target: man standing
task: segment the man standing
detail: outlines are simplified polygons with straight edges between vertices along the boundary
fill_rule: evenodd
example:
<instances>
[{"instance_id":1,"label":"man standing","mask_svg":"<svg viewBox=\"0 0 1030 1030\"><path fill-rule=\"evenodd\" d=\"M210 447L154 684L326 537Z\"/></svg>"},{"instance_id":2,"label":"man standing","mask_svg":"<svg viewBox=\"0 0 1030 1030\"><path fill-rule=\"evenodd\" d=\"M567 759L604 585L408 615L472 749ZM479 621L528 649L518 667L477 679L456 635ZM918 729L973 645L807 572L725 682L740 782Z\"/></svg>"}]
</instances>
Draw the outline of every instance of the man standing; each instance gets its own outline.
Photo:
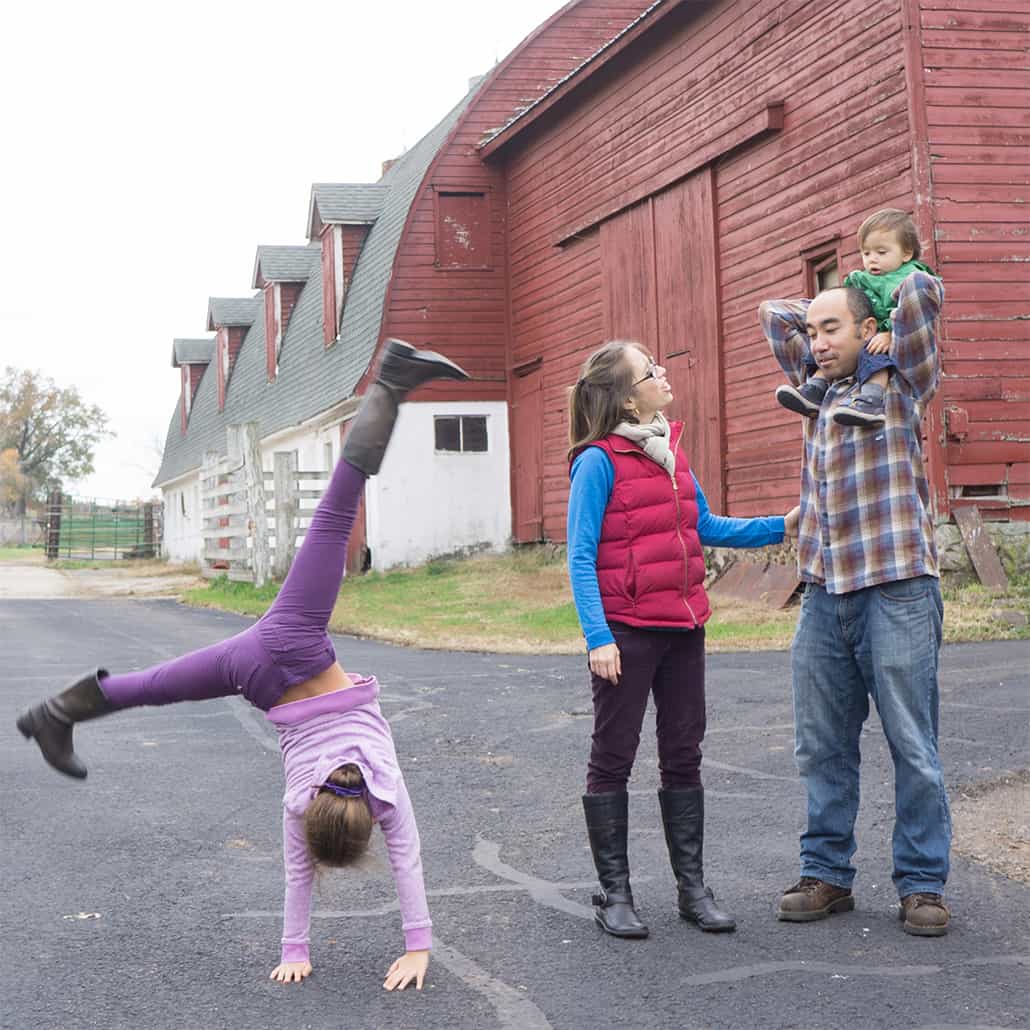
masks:
<instances>
[{"instance_id":1,"label":"man standing","mask_svg":"<svg viewBox=\"0 0 1030 1030\"><path fill-rule=\"evenodd\" d=\"M832 411L859 388L854 377L861 349L878 330L869 300L859 289L831 288L810 301L766 301L760 308L761 325L779 364L794 386L805 380L804 358L809 350L831 385L818 413L805 424L798 549L804 596L792 652L796 761L807 790L807 827L801 838L801 878L781 896L778 919L802 923L853 909L855 825L859 802L860 734L873 696L895 767L895 823L893 837L893 879L900 899L899 916L907 933L926 937L946 934L950 915L941 898L949 870L950 814L938 753L938 658L942 629L942 607L929 494L922 458L920 420L939 383L940 367L934 327L943 301L943 284L931 275L916 271L897 289L890 354L896 366L885 395L886 425L875 431L835 424Z\"/></svg>"}]
</instances>

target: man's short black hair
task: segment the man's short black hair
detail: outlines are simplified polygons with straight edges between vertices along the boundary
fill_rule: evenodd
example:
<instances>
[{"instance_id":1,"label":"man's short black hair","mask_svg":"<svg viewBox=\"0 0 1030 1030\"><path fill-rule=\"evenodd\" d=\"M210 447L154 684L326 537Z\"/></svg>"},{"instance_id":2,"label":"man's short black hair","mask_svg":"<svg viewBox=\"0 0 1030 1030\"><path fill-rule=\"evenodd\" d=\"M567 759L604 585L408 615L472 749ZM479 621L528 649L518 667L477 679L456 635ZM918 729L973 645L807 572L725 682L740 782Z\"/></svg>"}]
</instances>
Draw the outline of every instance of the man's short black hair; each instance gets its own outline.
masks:
<instances>
[{"instance_id":1,"label":"man's short black hair","mask_svg":"<svg viewBox=\"0 0 1030 1030\"><path fill-rule=\"evenodd\" d=\"M845 293L847 306L856 326L860 327L865 320L871 318L877 318L871 301L863 291L854 287L833 287L821 292L829 292L839 290Z\"/></svg>"}]
</instances>

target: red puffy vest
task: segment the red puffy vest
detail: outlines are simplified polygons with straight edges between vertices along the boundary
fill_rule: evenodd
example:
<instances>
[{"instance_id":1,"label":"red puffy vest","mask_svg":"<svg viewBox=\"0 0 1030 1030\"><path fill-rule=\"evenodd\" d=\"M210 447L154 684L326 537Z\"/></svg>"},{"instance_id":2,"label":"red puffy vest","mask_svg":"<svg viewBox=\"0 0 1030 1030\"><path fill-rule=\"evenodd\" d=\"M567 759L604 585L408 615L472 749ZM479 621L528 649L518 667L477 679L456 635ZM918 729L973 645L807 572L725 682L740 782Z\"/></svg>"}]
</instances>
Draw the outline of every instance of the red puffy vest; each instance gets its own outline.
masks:
<instances>
[{"instance_id":1,"label":"red puffy vest","mask_svg":"<svg viewBox=\"0 0 1030 1030\"><path fill-rule=\"evenodd\" d=\"M697 530L698 508L694 483L687 460L678 448L683 426L679 421L670 423L670 444L676 459L675 480L636 443L615 433L590 445L604 449L612 462L615 474L612 492L603 520L597 558L597 575L606 619L635 626L693 628L704 624L712 613L704 586L705 564Z\"/></svg>"}]
</instances>

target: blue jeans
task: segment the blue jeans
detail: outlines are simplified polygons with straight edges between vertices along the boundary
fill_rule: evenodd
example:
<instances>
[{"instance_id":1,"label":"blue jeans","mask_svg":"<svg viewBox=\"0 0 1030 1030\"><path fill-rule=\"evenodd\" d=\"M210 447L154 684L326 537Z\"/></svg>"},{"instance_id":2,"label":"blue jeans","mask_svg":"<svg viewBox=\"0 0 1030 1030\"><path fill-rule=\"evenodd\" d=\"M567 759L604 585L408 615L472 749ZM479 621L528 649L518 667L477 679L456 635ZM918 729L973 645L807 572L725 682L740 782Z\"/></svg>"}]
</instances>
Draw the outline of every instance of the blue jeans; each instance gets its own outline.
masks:
<instances>
[{"instance_id":1,"label":"blue jeans","mask_svg":"<svg viewBox=\"0 0 1030 1030\"><path fill-rule=\"evenodd\" d=\"M943 608L937 579L923 575L834 596L818 585L807 584L792 649L796 762L807 789L807 828L801 838L801 874L849 889L856 873L851 861L856 849L854 826L859 804L860 735L873 697L885 733L895 769L895 823L893 837L893 879L900 898L916 892L942 893L948 875L951 828L949 809L938 753L938 695L937 672Z\"/></svg>"}]
</instances>

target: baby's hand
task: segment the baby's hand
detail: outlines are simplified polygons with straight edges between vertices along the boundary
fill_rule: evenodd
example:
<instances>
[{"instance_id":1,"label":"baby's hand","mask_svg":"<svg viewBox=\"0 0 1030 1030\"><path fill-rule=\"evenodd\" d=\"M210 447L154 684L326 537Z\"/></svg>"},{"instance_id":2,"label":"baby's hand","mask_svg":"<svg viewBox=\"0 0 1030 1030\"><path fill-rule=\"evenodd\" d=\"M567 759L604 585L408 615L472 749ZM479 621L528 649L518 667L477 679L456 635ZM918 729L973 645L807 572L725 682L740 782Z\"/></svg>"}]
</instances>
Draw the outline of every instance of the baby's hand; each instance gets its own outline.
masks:
<instances>
[{"instance_id":1,"label":"baby's hand","mask_svg":"<svg viewBox=\"0 0 1030 1030\"><path fill-rule=\"evenodd\" d=\"M300 982L312 973L312 967L309 961L301 961L297 962L286 962L279 965L271 972L270 978L281 983Z\"/></svg>"},{"instance_id":2,"label":"baby's hand","mask_svg":"<svg viewBox=\"0 0 1030 1030\"><path fill-rule=\"evenodd\" d=\"M870 354L885 354L889 352L891 340L891 334L888 332L879 332L867 343L866 348Z\"/></svg>"},{"instance_id":3,"label":"baby's hand","mask_svg":"<svg viewBox=\"0 0 1030 1030\"><path fill-rule=\"evenodd\" d=\"M393 963L389 969L383 985L386 990L391 991L395 989L403 990L413 979L418 990L422 990L425 974L428 966L429 956L428 950L416 950L407 952Z\"/></svg>"}]
</instances>

